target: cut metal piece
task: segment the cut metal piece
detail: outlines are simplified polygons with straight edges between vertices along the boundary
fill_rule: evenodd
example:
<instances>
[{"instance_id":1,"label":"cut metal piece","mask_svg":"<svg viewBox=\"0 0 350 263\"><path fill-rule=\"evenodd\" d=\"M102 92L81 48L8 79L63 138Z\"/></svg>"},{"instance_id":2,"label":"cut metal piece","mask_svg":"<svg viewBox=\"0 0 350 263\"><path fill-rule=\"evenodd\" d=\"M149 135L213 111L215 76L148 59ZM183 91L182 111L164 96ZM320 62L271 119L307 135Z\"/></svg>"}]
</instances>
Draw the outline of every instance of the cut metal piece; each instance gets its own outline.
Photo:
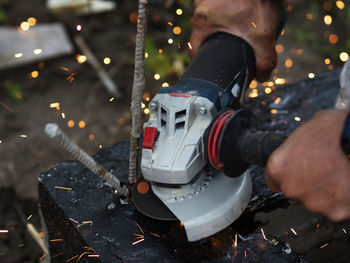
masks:
<instances>
[{"instance_id":1,"label":"cut metal piece","mask_svg":"<svg viewBox=\"0 0 350 263\"><path fill-rule=\"evenodd\" d=\"M203 170L198 180L192 185L186 185L179 188L171 188L152 185L152 189L154 193L184 225L186 231L187 237L189 241L196 241L214 234L224 229L232 223L242 214L250 199L252 189L249 171L247 171L239 177L235 178L230 178L221 173L216 171L210 172Z\"/></svg>"}]
</instances>

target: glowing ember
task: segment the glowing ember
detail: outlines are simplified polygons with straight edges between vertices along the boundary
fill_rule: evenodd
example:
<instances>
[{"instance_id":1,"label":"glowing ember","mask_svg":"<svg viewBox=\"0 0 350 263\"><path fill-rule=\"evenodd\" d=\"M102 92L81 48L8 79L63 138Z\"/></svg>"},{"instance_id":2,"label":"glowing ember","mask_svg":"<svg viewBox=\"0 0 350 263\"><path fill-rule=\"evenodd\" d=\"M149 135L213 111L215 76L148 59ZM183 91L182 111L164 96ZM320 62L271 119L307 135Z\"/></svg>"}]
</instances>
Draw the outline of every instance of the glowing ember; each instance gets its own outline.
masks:
<instances>
[{"instance_id":1,"label":"glowing ember","mask_svg":"<svg viewBox=\"0 0 350 263\"><path fill-rule=\"evenodd\" d=\"M79 128L85 128L86 124L84 121L80 121L79 124Z\"/></svg>"},{"instance_id":2,"label":"glowing ember","mask_svg":"<svg viewBox=\"0 0 350 263\"><path fill-rule=\"evenodd\" d=\"M90 134L89 136L89 140L92 141L93 141L95 137L94 134Z\"/></svg>"},{"instance_id":3,"label":"glowing ember","mask_svg":"<svg viewBox=\"0 0 350 263\"><path fill-rule=\"evenodd\" d=\"M143 238L139 240L134 242L134 243L131 244L134 245L135 245L145 240L143 239L145 238Z\"/></svg>"},{"instance_id":4,"label":"glowing ember","mask_svg":"<svg viewBox=\"0 0 350 263\"><path fill-rule=\"evenodd\" d=\"M285 60L285 67L287 68L291 68L293 66L293 62L292 59L289 58Z\"/></svg>"},{"instance_id":5,"label":"glowing ember","mask_svg":"<svg viewBox=\"0 0 350 263\"><path fill-rule=\"evenodd\" d=\"M272 89L268 87L266 89L265 87L265 92L266 94L270 94L272 91Z\"/></svg>"},{"instance_id":6,"label":"glowing ember","mask_svg":"<svg viewBox=\"0 0 350 263\"><path fill-rule=\"evenodd\" d=\"M111 59L109 57L105 57L103 61L105 65L106 64L107 65L111 63Z\"/></svg>"},{"instance_id":7,"label":"glowing ember","mask_svg":"<svg viewBox=\"0 0 350 263\"><path fill-rule=\"evenodd\" d=\"M28 31L30 27L30 24L29 23L25 21L26 22L22 22L20 25L21 30L26 31Z\"/></svg>"},{"instance_id":8,"label":"glowing ember","mask_svg":"<svg viewBox=\"0 0 350 263\"><path fill-rule=\"evenodd\" d=\"M279 104L281 100L281 98L279 97L277 97L274 102L274 104Z\"/></svg>"},{"instance_id":9,"label":"glowing ember","mask_svg":"<svg viewBox=\"0 0 350 263\"><path fill-rule=\"evenodd\" d=\"M37 71L32 71L30 74L31 78L35 78L34 79L38 77L39 76L39 72Z\"/></svg>"},{"instance_id":10,"label":"glowing ember","mask_svg":"<svg viewBox=\"0 0 350 263\"><path fill-rule=\"evenodd\" d=\"M141 108L145 108L147 106L145 104L141 102Z\"/></svg>"},{"instance_id":11,"label":"glowing ember","mask_svg":"<svg viewBox=\"0 0 350 263\"><path fill-rule=\"evenodd\" d=\"M330 44L334 44L333 45L337 43L339 39L337 35L336 34L332 34L329 36L329 40Z\"/></svg>"},{"instance_id":12,"label":"glowing ember","mask_svg":"<svg viewBox=\"0 0 350 263\"><path fill-rule=\"evenodd\" d=\"M81 31L82 27L81 25L77 25L76 28L77 31Z\"/></svg>"},{"instance_id":13,"label":"glowing ember","mask_svg":"<svg viewBox=\"0 0 350 263\"><path fill-rule=\"evenodd\" d=\"M36 49L32 52L36 55L38 55L42 53L42 49Z\"/></svg>"},{"instance_id":14,"label":"glowing ember","mask_svg":"<svg viewBox=\"0 0 350 263\"><path fill-rule=\"evenodd\" d=\"M308 20L312 20L313 19L313 15L311 13L307 13L306 16L306 17Z\"/></svg>"},{"instance_id":15,"label":"glowing ember","mask_svg":"<svg viewBox=\"0 0 350 263\"><path fill-rule=\"evenodd\" d=\"M138 17L137 13L133 12L129 15L129 21L132 23L137 23L138 21Z\"/></svg>"},{"instance_id":16,"label":"glowing ember","mask_svg":"<svg viewBox=\"0 0 350 263\"><path fill-rule=\"evenodd\" d=\"M159 74L155 74L154 77L154 79L159 80L160 79L160 75Z\"/></svg>"},{"instance_id":17,"label":"glowing ember","mask_svg":"<svg viewBox=\"0 0 350 263\"><path fill-rule=\"evenodd\" d=\"M36 18L32 17L30 17L27 19L27 23L28 22L30 26L34 26L37 22Z\"/></svg>"},{"instance_id":18,"label":"glowing ember","mask_svg":"<svg viewBox=\"0 0 350 263\"><path fill-rule=\"evenodd\" d=\"M332 23L332 17L330 15L326 15L325 17L324 15L324 23L327 25L331 25Z\"/></svg>"},{"instance_id":19,"label":"glowing ember","mask_svg":"<svg viewBox=\"0 0 350 263\"><path fill-rule=\"evenodd\" d=\"M95 254L91 254L87 256L90 257L99 258L99 255Z\"/></svg>"},{"instance_id":20,"label":"glowing ember","mask_svg":"<svg viewBox=\"0 0 350 263\"><path fill-rule=\"evenodd\" d=\"M254 80L250 83L249 87L252 89L255 89L256 88L258 83L256 83L258 82Z\"/></svg>"},{"instance_id":21,"label":"glowing ember","mask_svg":"<svg viewBox=\"0 0 350 263\"><path fill-rule=\"evenodd\" d=\"M344 9L345 5L343 1L336 1L336 5L340 10Z\"/></svg>"},{"instance_id":22,"label":"glowing ember","mask_svg":"<svg viewBox=\"0 0 350 263\"><path fill-rule=\"evenodd\" d=\"M341 52L340 55L340 60L343 62L345 62L349 60L349 54L346 52Z\"/></svg>"},{"instance_id":23,"label":"glowing ember","mask_svg":"<svg viewBox=\"0 0 350 263\"><path fill-rule=\"evenodd\" d=\"M104 147L100 144L99 147L101 149Z\"/></svg>"},{"instance_id":24,"label":"glowing ember","mask_svg":"<svg viewBox=\"0 0 350 263\"><path fill-rule=\"evenodd\" d=\"M169 87L169 83L165 82L163 84L162 82L162 87Z\"/></svg>"},{"instance_id":25,"label":"glowing ember","mask_svg":"<svg viewBox=\"0 0 350 263\"><path fill-rule=\"evenodd\" d=\"M67 124L69 128L73 128L74 126L74 121L73 120L69 120Z\"/></svg>"},{"instance_id":26,"label":"glowing ember","mask_svg":"<svg viewBox=\"0 0 350 263\"><path fill-rule=\"evenodd\" d=\"M13 56L16 58L20 58L23 57L23 53L17 53Z\"/></svg>"},{"instance_id":27,"label":"glowing ember","mask_svg":"<svg viewBox=\"0 0 350 263\"><path fill-rule=\"evenodd\" d=\"M173 28L173 33L176 35L180 35L181 33L181 28L178 26L177 26Z\"/></svg>"},{"instance_id":28,"label":"glowing ember","mask_svg":"<svg viewBox=\"0 0 350 263\"><path fill-rule=\"evenodd\" d=\"M147 59L149 56L148 52L145 52L145 58Z\"/></svg>"},{"instance_id":29,"label":"glowing ember","mask_svg":"<svg viewBox=\"0 0 350 263\"><path fill-rule=\"evenodd\" d=\"M79 64L82 64L86 62L87 61L87 57L84 55L82 55L78 54L77 56L76 54L76 59Z\"/></svg>"},{"instance_id":30,"label":"glowing ember","mask_svg":"<svg viewBox=\"0 0 350 263\"><path fill-rule=\"evenodd\" d=\"M169 26L173 26L173 23L169 21L168 24Z\"/></svg>"},{"instance_id":31,"label":"glowing ember","mask_svg":"<svg viewBox=\"0 0 350 263\"><path fill-rule=\"evenodd\" d=\"M20 135L21 138L27 138L27 135Z\"/></svg>"},{"instance_id":32,"label":"glowing ember","mask_svg":"<svg viewBox=\"0 0 350 263\"><path fill-rule=\"evenodd\" d=\"M173 39L168 39L168 43L171 44L173 44Z\"/></svg>"},{"instance_id":33,"label":"glowing ember","mask_svg":"<svg viewBox=\"0 0 350 263\"><path fill-rule=\"evenodd\" d=\"M328 243L327 243L323 245L319 248L323 248L329 245L328 244Z\"/></svg>"},{"instance_id":34,"label":"glowing ember","mask_svg":"<svg viewBox=\"0 0 350 263\"><path fill-rule=\"evenodd\" d=\"M271 109L270 112L271 114L275 114L279 111L276 109Z\"/></svg>"},{"instance_id":35,"label":"glowing ember","mask_svg":"<svg viewBox=\"0 0 350 263\"><path fill-rule=\"evenodd\" d=\"M56 189L68 190L72 190L72 188L63 187L57 186L53 187Z\"/></svg>"},{"instance_id":36,"label":"glowing ember","mask_svg":"<svg viewBox=\"0 0 350 263\"><path fill-rule=\"evenodd\" d=\"M147 116L150 112L151 111L147 108L146 109L145 107L144 112Z\"/></svg>"},{"instance_id":37,"label":"glowing ember","mask_svg":"<svg viewBox=\"0 0 350 263\"><path fill-rule=\"evenodd\" d=\"M159 49L158 52L160 54L164 53L163 52L163 49Z\"/></svg>"},{"instance_id":38,"label":"glowing ember","mask_svg":"<svg viewBox=\"0 0 350 263\"><path fill-rule=\"evenodd\" d=\"M275 84L278 85L282 85L286 83L286 80L283 78L278 78L275 80Z\"/></svg>"},{"instance_id":39,"label":"glowing ember","mask_svg":"<svg viewBox=\"0 0 350 263\"><path fill-rule=\"evenodd\" d=\"M301 120L301 118L299 117L295 117L294 120L298 122L302 121Z\"/></svg>"},{"instance_id":40,"label":"glowing ember","mask_svg":"<svg viewBox=\"0 0 350 263\"><path fill-rule=\"evenodd\" d=\"M253 22L250 23L256 28L257 27L255 23Z\"/></svg>"},{"instance_id":41,"label":"glowing ember","mask_svg":"<svg viewBox=\"0 0 350 263\"><path fill-rule=\"evenodd\" d=\"M326 58L325 61L324 61L326 65L329 65L331 62L332 61L328 58Z\"/></svg>"}]
</instances>

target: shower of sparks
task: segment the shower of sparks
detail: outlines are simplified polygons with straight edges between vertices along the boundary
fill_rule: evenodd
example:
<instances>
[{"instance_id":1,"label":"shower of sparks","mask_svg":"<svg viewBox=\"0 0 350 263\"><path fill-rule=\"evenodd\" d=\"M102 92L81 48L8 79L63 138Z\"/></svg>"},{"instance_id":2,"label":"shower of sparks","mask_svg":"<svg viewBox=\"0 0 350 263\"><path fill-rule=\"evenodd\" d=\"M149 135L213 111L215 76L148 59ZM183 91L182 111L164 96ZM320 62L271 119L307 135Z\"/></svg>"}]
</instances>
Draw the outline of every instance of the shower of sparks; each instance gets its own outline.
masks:
<instances>
[{"instance_id":1,"label":"shower of sparks","mask_svg":"<svg viewBox=\"0 0 350 263\"><path fill-rule=\"evenodd\" d=\"M321 249L329 245L328 244L327 242L326 244L325 244L320 247Z\"/></svg>"},{"instance_id":2,"label":"shower of sparks","mask_svg":"<svg viewBox=\"0 0 350 263\"><path fill-rule=\"evenodd\" d=\"M261 227L261 232L264 239L264 240L268 240L265 235L264 231Z\"/></svg>"},{"instance_id":3,"label":"shower of sparks","mask_svg":"<svg viewBox=\"0 0 350 263\"><path fill-rule=\"evenodd\" d=\"M255 23L253 22L250 23L256 28L257 27Z\"/></svg>"},{"instance_id":4,"label":"shower of sparks","mask_svg":"<svg viewBox=\"0 0 350 263\"><path fill-rule=\"evenodd\" d=\"M32 217L32 215L30 215L27 219L28 222Z\"/></svg>"},{"instance_id":5,"label":"shower of sparks","mask_svg":"<svg viewBox=\"0 0 350 263\"><path fill-rule=\"evenodd\" d=\"M58 189L67 190L72 190L72 188L65 187L55 186L54 188Z\"/></svg>"},{"instance_id":6,"label":"shower of sparks","mask_svg":"<svg viewBox=\"0 0 350 263\"><path fill-rule=\"evenodd\" d=\"M144 238L141 239L132 243L132 245L135 245L139 243L144 241Z\"/></svg>"},{"instance_id":7,"label":"shower of sparks","mask_svg":"<svg viewBox=\"0 0 350 263\"><path fill-rule=\"evenodd\" d=\"M27 135L21 134L23 135L20 135L21 138L27 138Z\"/></svg>"},{"instance_id":8,"label":"shower of sparks","mask_svg":"<svg viewBox=\"0 0 350 263\"><path fill-rule=\"evenodd\" d=\"M290 228L293 233L293 234L297 236L298 235L296 231L292 228Z\"/></svg>"},{"instance_id":9,"label":"shower of sparks","mask_svg":"<svg viewBox=\"0 0 350 263\"><path fill-rule=\"evenodd\" d=\"M0 101L0 105L1 105L8 110L12 112L14 110L5 104L6 103L1 102Z\"/></svg>"},{"instance_id":10,"label":"shower of sparks","mask_svg":"<svg viewBox=\"0 0 350 263\"><path fill-rule=\"evenodd\" d=\"M10 231L6 230L0 230L0 233L8 233Z\"/></svg>"}]
</instances>

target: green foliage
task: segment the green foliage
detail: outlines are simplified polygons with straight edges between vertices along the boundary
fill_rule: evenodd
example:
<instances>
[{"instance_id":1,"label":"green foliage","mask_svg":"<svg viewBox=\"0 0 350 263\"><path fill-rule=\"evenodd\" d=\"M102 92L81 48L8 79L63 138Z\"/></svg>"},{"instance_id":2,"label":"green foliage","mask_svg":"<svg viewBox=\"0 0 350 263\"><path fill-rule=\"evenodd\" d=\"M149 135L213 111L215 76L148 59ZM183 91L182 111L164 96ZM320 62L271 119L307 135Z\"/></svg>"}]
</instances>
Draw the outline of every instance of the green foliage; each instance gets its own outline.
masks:
<instances>
[{"instance_id":1,"label":"green foliage","mask_svg":"<svg viewBox=\"0 0 350 263\"><path fill-rule=\"evenodd\" d=\"M3 82L3 84L6 91L11 98L16 101L19 102L23 101L23 93L21 88L19 84L8 81Z\"/></svg>"}]
</instances>

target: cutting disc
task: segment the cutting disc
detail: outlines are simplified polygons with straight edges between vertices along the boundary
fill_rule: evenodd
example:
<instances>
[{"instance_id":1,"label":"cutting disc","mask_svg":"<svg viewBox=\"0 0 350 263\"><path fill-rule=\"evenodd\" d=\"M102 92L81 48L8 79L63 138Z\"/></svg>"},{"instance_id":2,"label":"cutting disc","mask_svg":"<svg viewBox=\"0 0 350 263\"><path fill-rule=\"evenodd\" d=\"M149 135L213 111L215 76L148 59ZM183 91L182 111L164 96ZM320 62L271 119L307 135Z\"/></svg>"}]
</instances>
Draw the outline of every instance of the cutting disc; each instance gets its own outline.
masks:
<instances>
[{"instance_id":1,"label":"cutting disc","mask_svg":"<svg viewBox=\"0 0 350 263\"><path fill-rule=\"evenodd\" d=\"M153 192L151 187L149 183L142 179L139 179L133 187L132 199L135 206L138 210L147 216L155 219L162 220L177 220L177 218L169 209Z\"/></svg>"}]
</instances>

